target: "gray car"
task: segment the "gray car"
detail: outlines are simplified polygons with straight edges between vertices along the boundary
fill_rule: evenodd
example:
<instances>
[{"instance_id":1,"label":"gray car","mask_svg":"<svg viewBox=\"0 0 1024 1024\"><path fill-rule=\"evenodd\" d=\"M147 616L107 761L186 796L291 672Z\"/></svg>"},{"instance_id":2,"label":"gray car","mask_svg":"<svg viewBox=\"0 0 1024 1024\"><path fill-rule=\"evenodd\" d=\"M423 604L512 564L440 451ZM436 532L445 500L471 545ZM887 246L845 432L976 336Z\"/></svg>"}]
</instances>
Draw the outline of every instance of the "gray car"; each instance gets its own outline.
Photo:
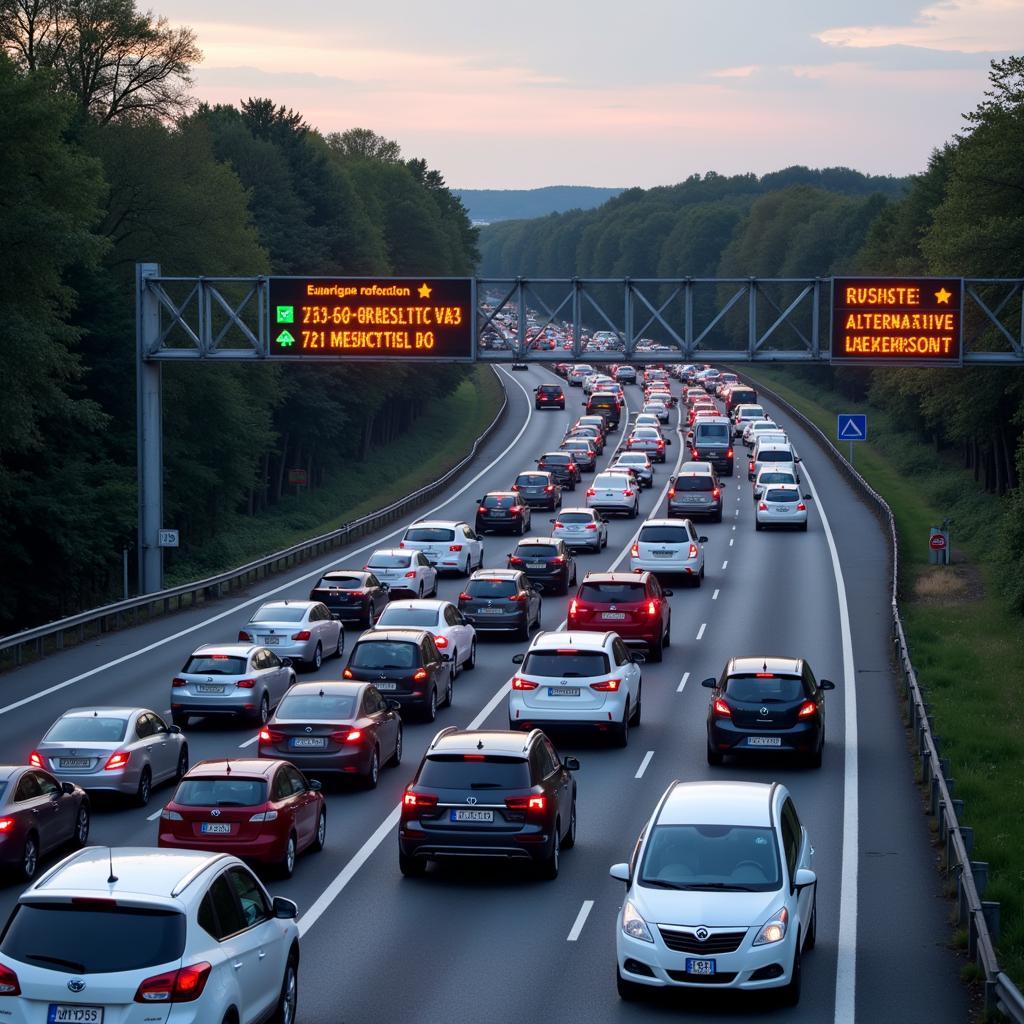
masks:
<instances>
[{"instance_id":1,"label":"gray car","mask_svg":"<svg viewBox=\"0 0 1024 1024\"><path fill-rule=\"evenodd\" d=\"M256 724L265 724L272 710L297 679L290 658L281 658L267 647L244 644L208 645L196 649L172 681L170 700L173 722L183 727L192 715L229 715Z\"/></svg>"},{"instance_id":2,"label":"gray car","mask_svg":"<svg viewBox=\"0 0 1024 1024\"><path fill-rule=\"evenodd\" d=\"M344 652L344 628L340 621L333 619L328 608L319 601L282 601L263 604L237 636L240 642L255 643L271 647L278 656L300 661L309 669L319 669L325 656L341 656Z\"/></svg>"},{"instance_id":3,"label":"gray car","mask_svg":"<svg viewBox=\"0 0 1024 1024\"><path fill-rule=\"evenodd\" d=\"M101 707L71 709L59 717L29 757L30 764L48 771L61 781L75 784L88 792L103 791L130 796L140 806L147 805L153 785L180 779L189 768L188 744L178 725L167 725L159 715L146 708Z\"/></svg>"}]
</instances>

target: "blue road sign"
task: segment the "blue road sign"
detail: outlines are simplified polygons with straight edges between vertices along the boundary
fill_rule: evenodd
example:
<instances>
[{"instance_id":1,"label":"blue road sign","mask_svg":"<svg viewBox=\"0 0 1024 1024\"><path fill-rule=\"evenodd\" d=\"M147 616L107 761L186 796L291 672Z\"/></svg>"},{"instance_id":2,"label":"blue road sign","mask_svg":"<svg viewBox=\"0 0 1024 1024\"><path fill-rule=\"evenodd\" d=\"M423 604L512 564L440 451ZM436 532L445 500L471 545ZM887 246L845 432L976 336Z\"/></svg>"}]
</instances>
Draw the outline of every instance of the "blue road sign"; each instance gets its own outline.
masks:
<instances>
[{"instance_id":1,"label":"blue road sign","mask_svg":"<svg viewBox=\"0 0 1024 1024\"><path fill-rule=\"evenodd\" d=\"M868 436L867 419L866 414L838 414L837 435L839 441L866 441Z\"/></svg>"}]
</instances>

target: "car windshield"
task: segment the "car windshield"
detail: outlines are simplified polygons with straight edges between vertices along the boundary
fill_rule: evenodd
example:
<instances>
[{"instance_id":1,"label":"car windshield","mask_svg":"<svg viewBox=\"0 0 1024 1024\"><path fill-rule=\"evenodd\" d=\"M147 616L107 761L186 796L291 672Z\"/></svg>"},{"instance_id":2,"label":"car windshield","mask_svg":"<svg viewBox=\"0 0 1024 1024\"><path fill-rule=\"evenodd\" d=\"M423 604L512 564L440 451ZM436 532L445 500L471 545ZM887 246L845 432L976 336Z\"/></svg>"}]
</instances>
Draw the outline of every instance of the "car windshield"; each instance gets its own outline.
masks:
<instances>
[{"instance_id":1,"label":"car windshield","mask_svg":"<svg viewBox=\"0 0 1024 1024\"><path fill-rule=\"evenodd\" d=\"M553 558L559 554L557 545L529 544L529 545L521 546L515 550L514 555L527 560L542 558Z\"/></svg>"},{"instance_id":2,"label":"car windshield","mask_svg":"<svg viewBox=\"0 0 1024 1024\"><path fill-rule=\"evenodd\" d=\"M665 525L651 525L642 527L639 536L640 543L684 543L689 541L689 534L685 526Z\"/></svg>"},{"instance_id":3,"label":"car windshield","mask_svg":"<svg viewBox=\"0 0 1024 1024\"><path fill-rule=\"evenodd\" d=\"M553 650L535 650L528 653L522 665L522 672L526 675L563 678L579 678L603 675L610 671L608 655L599 651L584 651L566 648Z\"/></svg>"},{"instance_id":4,"label":"car windshield","mask_svg":"<svg viewBox=\"0 0 1024 1024\"><path fill-rule=\"evenodd\" d=\"M711 491L714 487L714 481L712 477L700 475L678 476L674 484L674 488L677 492L682 491Z\"/></svg>"},{"instance_id":5,"label":"car windshield","mask_svg":"<svg viewBox=\"0 0 1024 1024\"><path fill-rule=\"evenodd\" d=\"M368 567L373 569L380 568L405 568L409 566L411 562L411 555L390 554L374 553L368 563Z\"/></svg>"},{"instance_id":6,"label":"car windshield","mask_svg":"<svg viewBox=\"0 0 1024 1024\"><path fill-rule=\"evenodd\" d=\"M639 581L607 581L603 582L585 582L580 586L579 599L584 602L591 602L600 604L609 603L627 603L643 601L646 595L645 584Z\"/></svg>"},{"instance_id":7,"label":"car windshield","mask_svg":"<svg viewBox=\"0 0 1024 1024\"><path fill-rule=\"evenodd\" d=\"M186 663L182 671L187 674L224 675L241 675L245 673L247 663L246 658L226 655L213 654L211 655L193 655Z\"/></svg>"},{"instance_id":8,"label":"car windshield","mask_svg":"<svg viewBox=\"0 0 1024 1024\"><path fill-rule=\"evenodd\" d=\"M306 608L279 604L268 604L260 607L250 620L254 622L263 621L298 622L302 621L306 613Z\"/></svg>"},{"instance_id":9,"label":"car windshield","mask_svg":"<svg viewBox=\"0 0 1024 1024\"><path fill-rule=\"evenodd\" d=\"M805 693L801 676L764 673L729 676L726 682L725 694L736 701L754 703L789 703L803 698Z\"/></svg>"},{"instance_id":10,"label":"car windshield","mask_svg":"<svg viewBox=\"0 0 1024 1024\"><path fill-rule=\"evenodd\" d=\"M218 807L244 807L255 806L265 803L267 794L266 780L226 776L221 778L209 777L186 778L181 782L173 799L175 803L185 806Z\"/></svg>"},{"instance_id":11,"label":"car windshield","mask_svg":"<svg viewBox=\"0 0 1024 1024\"><path fill-rule=\"evenodd\" d=\"M281 702L275 714L275 720L316 721L327 721L350 720L355 716L355 696L347 694L317 694L303 693L286 696Z\"/></svg>"},{"instance_id":12,"label":"car windshield","mask_svg":"<svg viewBox=\"0 0 1024 1024\"><path fill-rule=\"evenodd\" d=\"M183 954L186 934L186 917L178 912L164 909L117 906L112 898L109 906L97 906L100 900L85 905L47 902L18 904L4 931L0 949L5 957L48 970L82 975L135 971L178 961Z\"/></svg>"},{"instance_id":13,"label":"car windshield","mask_svg":"<svg viewBox=\"0 0 1024 1024\"><path fill-rule=\"evenodd\" d=\"M410 642L379 640L359 641L355 646L349 663L350 667L366 669L409 668L418 666L419 644Z\"/></svg>"},{"instance_id":14,"label":"car windshield","mask_svg":"<svg viewBox=\"0 0 1024 1024\"><path fill-rule=\"evenodd\" d=\"M543 487L548 485L549 479L546 475L540 474L522 474L516 478L516 484L521 487Z\"/></svg>"},{"instance_id":15,"label":"car windshield","mask_svg":"<svg viewBox=\"0 0 1024 1024\"><path fill-rule=\"evenodd\" d=\"M594 518L592 514L581 512L564 512L559 517L559 521L565 524L575 524L594 523Z\"/></svg>"},{"instance_id":16,"label":"car windshield","mask_svg":"<svg viewBox=\"0 0 1024 1024\"><path fill-rule=\"evenodd\" d=\"M70 716L59 719L45 735L44 741L73 742L119 742L125 738L128 719L119 717L81 716Z\"/></svg>"},{"instance_id":17,"label":"car windshield","mask_svg":"<svg viewBox=\"0 0 1024 1024\"><path fill-rule=\"evenodd\" d=\"M363 578L355 576L347 576L345 577L324 577L318 584L316 589L343 589L347 590L356 589L360 589L363 585Z\"/></svg>"},{"instance_id":18,"label":"car windshield","mask_svg":"<svg viewBox=\"0 0 1024 1024\"><path fill-rule=\"evenodd\" d=\"M466 593L472 598L506 598L510 597L518 592L518 586L514 580L500 579L478 579L469 581L466 587Z\"/></svg>"},{"instance_id":19,"label":"car windshield","mask_svg":"<svg viewBox=\"0 0 1024 1024\"><path fill-rule=\"evenodd\" d=\"M437 542L450 541L454 539L454 530L449 528L427 527L414 527L407 530L403 540L415 542Z\"/></svg>"},{"instance_id":20,"label":"car windshield","mask_svg":"<svg viewBox=\"0 0 1024 1024\"><path fill-rule=\"evenodd\" d=\"M799 496L795 490L789 489L774 488L766 491L765 496L765 501L776 502L784 502L791 503L799 500Z\"/></svg>"},{"instance_id":21,"label":"car windshield","mask_svg":"<svg viewBox=\"0 0 1024 1024\"><path fill-rule=\"evenodd\" d=\"M424 761L416 785L438 789L522 789L530 786L530 775L527 761L521 758L490 756L478 761L478 755L433 755Z\"/></svg>"},{"instance_id":22,"label":"car windshield","mask_svg":"<svg viewBox=\"0 0 1024 1024\"><path fill-rule=\"evenodd\" d=\"M639 880L641 885L663 888L701 890L775 891L781 887L780 864L774 832L770 827L721 825L658 825L653 830L645 850Z\"/></svg>"},{"instance_id":23,"label":"car windshield","mask_svg":"<svg viewBox=\"0 0 1024 1024\"><path fill-rule=\"evenodd\" d=\"M408 608L395 605L388 605L378 619L378 626L394 626L433 627L438 624L438 610L434 608Z\"/></svg>"},{"instance_id":24,"label":"car windshield","mask_svg":"<svg viewBox=\"0 0 1024 1024\"><path fill-rule=\"evenodd\" d=\"M698 442L707 441L716 441L722 443L727 443L729 439L729 429L727 424L699 423L696 427L695 437Z\"/></svg>"}]
</instances>

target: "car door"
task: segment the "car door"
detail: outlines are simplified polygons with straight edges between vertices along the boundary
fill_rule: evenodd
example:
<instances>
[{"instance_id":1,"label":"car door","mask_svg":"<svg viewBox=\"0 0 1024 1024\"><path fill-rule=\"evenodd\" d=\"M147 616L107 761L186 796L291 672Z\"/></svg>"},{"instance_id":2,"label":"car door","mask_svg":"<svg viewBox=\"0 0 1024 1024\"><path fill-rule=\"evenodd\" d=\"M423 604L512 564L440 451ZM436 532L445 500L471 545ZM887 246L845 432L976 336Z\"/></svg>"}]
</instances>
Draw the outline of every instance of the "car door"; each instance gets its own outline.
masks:
<instances>
[{"instance_id":1,"label":"car door","mask_svg":"<svg viewBox=\"0 0 1024 1024\"><path fill-rule=\"evenodd\" d=\"M367 687L363 697L363 715L371 720L377 736L381 763L386 763L394 754L397 742L398 728L398 714L389 708L380 692L372 685Z\"/></svg>"},{"instance_id":2,"label":"car door","mask_svg":"<svg viewBox=\"0 0 1024 1024\"><path fill-rule=\"evenodd\" d=\"M631 708L635 708L640 697L640 671L638 666L634 663L626 646L620 638L616 638L612 645L612 651L615 668L615 673L625 679Z\"/></svg>"},{"instance_id":3,"label":"car door","mask_svg":"<svg viewBox=\"0 0 1024 1024\"><path fill-rule=\"evenodd\" d=\"M472 562L480 562L482 556L483 546L478 534L471 528L466 525L463 529L463 534L465 539L468 543L473 556Z\"/></svg>"},{"instance_id":4,"label":"car door","mask_svg":"<svg viewBox=\"0 0 1024 1024\"><path fill-rule=\"evenodd\" d=\"M557 802L563 836L568 829L571 815L572 794L570 773L562 767L560 756L546 736L540 739L535 748L538 752L540 769L543 773L543 785Z\"/></svg>"},{"instance_id":5,"label":"car door","mask_svg":"<svg viewBox=\"0 0 1024 1024\"><path fill-rule=\"evenodd\" d=\"M421 572L424 582L424 593L435 593L437 582L437 569L433 567L422 553L418 553L418 563L421 567Z\"/></svg>"},{"instance_id":6,"label":"car door","mask_svg":"<svg viewBox=\"0 0 1024 1024\"><path fill-rule=\"evenodd\" d=\"M458 610L451 605L446 605L441 611L441 621L449 637L449 649L453 652L457 650L459 663L464 662L468 657L471 644L468 627Z\"/></svg>"},{"instance_id":7,"label":"car door","mask_svg":"<svg viewBox=\"0 0 1024 1024\"><path fill-rule=\"evenodd\" d=\"M65 825L62 805L60 786L52 776L40 771L25 772L19 783L15 798L17 802L17 810L22 811L26 819L31 819L31 825L39 836L40 854L51 850L68 838L72 827L70 823Z\"/></svg>"},{"instance_id":8,"label":"car door","mask_svg":"<svg viewBox=\"0 0 1024 1024\"><path fill-rule=\"evenodd\" d=\"M420 653L422 664L437 688L438 700L442 702L446 689L448 680L445 674L445 670L451 671L450 667L444 661L432 637L428 636L422 639L420 646Z\"/></svg>"},{"instance_id":9,"label":"car door","mask_svg":"<svg viewBox=\"0 0 1024 1024\"><path fill-rule=\"evenodd\" d=\"M805 934L809 923L813 897L813 885L797 891L795 887L796 872L800 867L809 866L809 845L804 831L799 821L791 798L787 797L783 804L780 817L784 854L788 876L790 891L798 907L797 913L801 934Z\"/></svg>"},{"instance_id":10,"label":"car door","mask_svg":"<svg viewBox=\"0 0 1024 1024\"><path fill-rule=\"evenodd\" d=\"M176 772L179 746L161 718L154 713L147 711L146 716L151 735L147 741L150 746L151 769L154 782L170 778Z\"/></svg>"},{"instance_id":11,"label":"car door","mask_svg":"<svg viewBox=\"0 0 1024 1024\"><path fill-rule=\"evenodd\" d=\"M316 792L311 788L303 775L290 764L284 764L279 768L280 792L292 816L297 836L297 850L304 850L313 839L316 830L319 804Z\"/></svg>"},{"instance_id":12,"label":"car door","mask_svg":"<svg viewBox=\"0 0 1024 1024\"><path fill-rule=\"evenodd\" d=\"M263 663L267 670L268 682L271 698L271 704L276 707L286 692L291 678L289 668L284 665L280 657L272 651L266 649L261 652Z\"/></svg>"}]
</instances>

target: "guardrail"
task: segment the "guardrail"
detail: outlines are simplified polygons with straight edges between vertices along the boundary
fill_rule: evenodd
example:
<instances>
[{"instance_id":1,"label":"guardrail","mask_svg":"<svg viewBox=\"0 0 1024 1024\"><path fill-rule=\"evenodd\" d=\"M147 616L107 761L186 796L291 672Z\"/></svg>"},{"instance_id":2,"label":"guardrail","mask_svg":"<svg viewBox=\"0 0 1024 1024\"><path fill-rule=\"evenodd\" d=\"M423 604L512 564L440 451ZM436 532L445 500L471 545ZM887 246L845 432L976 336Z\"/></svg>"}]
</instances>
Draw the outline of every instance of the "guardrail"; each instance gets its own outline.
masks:
<instances>
[{"instance_id":1,"label":"guardrail","mask_svg":"<svg viewBox=\"0 0 1024 1024\"><path fill-rule=\"evenodd\" d=\"M1024 1022L1024 997L1012 980L999 967L993 935L998 940L1000 903L982 899L988 878L988 863L972 860L974 830L958 821L964 810L963 800L954 798L955 780L950 777L950 760L941 756L941 738L934 735L934 720L912 663L898 603L899 579L899 549L895 518L887 502L855 469L821 429L795 407L760 382L739 373L740 377L755 386L758 392L784 408L810 434L852 484L866 495L890 533L892 560L891 613L895 652L903 677L909 728L916 742L922 784L927 790L930 815L937 819L939 841L944 845L947 877L952 876L956 885L958 926L967 929L967 952L983 974L984 1006L986 1017L998 1011L1014 1022Z\"/></svg>"},{"instance_id":2,"label":"guardrail","mask_svg":"<svg viewBox=\"0 0 1024 1024\"><path fill-rule=\"evenodd\" d=\"M508 408L508 394L503 386L503 402L491 422L475 441L469 453L442 476L398 501L343 525L339 528L212 577L132 598L87 611L41 626L0 638L0 661L22 665L27 650L31 649L37 657L44 657L49 648L63 650L71 633L73 642L82 642L90 635L102 634L120 628L126 622L133 625L154 617L221 597L224 593L242 587L343 545L399 518L443 489L473 461L482 446L502 421Z\"/></svg>"}]
</instances>

